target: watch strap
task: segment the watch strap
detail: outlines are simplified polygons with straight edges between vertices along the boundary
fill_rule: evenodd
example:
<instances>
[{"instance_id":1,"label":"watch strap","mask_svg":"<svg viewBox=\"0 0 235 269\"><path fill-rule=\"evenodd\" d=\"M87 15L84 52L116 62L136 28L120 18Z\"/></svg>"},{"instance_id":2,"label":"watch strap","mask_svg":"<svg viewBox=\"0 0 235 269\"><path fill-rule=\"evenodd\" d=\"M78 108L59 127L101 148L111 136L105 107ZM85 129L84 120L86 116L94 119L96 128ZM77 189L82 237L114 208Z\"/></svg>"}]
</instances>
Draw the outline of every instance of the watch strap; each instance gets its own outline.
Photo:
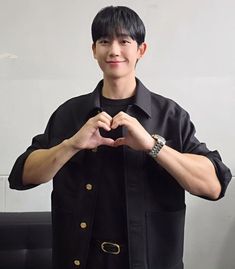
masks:
<instances>
[{"instance_id":1,"label":"watch strap","mask_svg":"<svg viewBox=\"0 0 235 269\"><path fill-rule=\"evenodd\" d=\"M154 134L151 136L155 139L156 143L155 144L149 153L150 156L154 158L156 158L162 148L165 144L166 142L165 138L162 137L162 136L155 134Z\"/></svg>"}]
</instances>

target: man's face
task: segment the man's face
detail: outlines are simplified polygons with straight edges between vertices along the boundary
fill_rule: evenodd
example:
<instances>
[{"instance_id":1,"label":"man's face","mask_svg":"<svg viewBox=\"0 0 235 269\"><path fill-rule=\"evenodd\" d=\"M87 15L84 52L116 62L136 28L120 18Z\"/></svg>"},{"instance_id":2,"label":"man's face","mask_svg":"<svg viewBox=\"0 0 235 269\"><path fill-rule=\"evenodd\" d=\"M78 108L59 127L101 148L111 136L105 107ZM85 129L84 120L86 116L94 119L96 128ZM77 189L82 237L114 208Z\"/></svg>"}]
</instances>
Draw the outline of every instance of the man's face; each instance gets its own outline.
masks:
<instances>
[{"instance_id":1,"label":"man's face","mask_svg":"<svg viewBox=\"0 0 235 269\"><path fill-rule=\"evenodd\" d=\"M146 48L146 44L144 43L138 46L137 42L130 37L131 36L121 35L122 36L111 38L113 39L107 38L101 38L92 46L94 57L97 60L100 67L104 74L104 78L111 78L115 79L135 75L135 68L137 61L144 53Z\"/></svg>"}]
</instances>

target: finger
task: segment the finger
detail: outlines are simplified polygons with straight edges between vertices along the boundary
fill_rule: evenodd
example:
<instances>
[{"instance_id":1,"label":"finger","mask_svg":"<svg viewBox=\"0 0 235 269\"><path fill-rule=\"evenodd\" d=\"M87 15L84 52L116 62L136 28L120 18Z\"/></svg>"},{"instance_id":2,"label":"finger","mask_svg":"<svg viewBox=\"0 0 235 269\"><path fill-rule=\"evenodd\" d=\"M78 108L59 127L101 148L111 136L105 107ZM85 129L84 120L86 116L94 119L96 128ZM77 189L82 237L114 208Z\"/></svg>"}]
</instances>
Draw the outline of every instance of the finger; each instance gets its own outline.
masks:
<instances>
[{"instance_id":1,"label":"finger","mask_svg":"<svg viewBox=\"0 0 235 269\"><path fill-rule=\"evenodd\" d=\"M127 141L126 138L122 137L123 138L117 138L119 139L115 140L113 145L116 147L123 145L127 145Z\"/></svg>"},{"instance_id":2,"label":"finger","mask_svg":"<svg viewBox=\"0 0 235 269\"><path fill-rule=\"evenodd\" d=\"M112 117L107 113L104 111L96 115L97 118L101 118L106 119L110 121L112 121Z\"/></svg>"},{"instance_id":3,"label":"finger","mask_svg":"<svg viewBox=\"0 0 235 269\"><path fill-rule=\"evenodd\" d=\"M123 118L130 117L128 114L122 111L121 111L113 117L113 121L119 119L119 118Z\"/></svg>"},{"instance_id":4,"label":"finger","mask_svg":"<svg viewBox=\"0 0 235 269\"><path fill-rule=\"evenodd\" d=\"M101 145L113 146L115 141L113 139L109 138L107 138L101 137Z\"/></svg>"},{"instance_id":5,"label":"finger","mask_svg":"<svg viewBox=\"0 0 235 269\"><path fill-rule=\"evenodd\" d=\"M112 121L112 117L105 112L103 112L101 113L94 118L95 121L101 121L108 125L109 126L110 126Z\"/></svg>"},{"instance_id":6,"label":"finger","mask_svg":"<svg viewBox=\"0 0 235 269\"><path fill-rule=\"evenodd\" d=\"M112 118L107 112L103 111L98 114L99 115L103 115L108 118L112 119Z\"/></svg>"},{"instance_id":7,"label":"finger","mask_svg":"<svg viewBox=\"0 0 235 269\"><path fill-rule=\"evenodd\" d=\"M112 129L116 129L119 126L127 126L129 123L129 118L125 116L127 115L120 114L121 115L116 115L113 119L111 126Z\"/></svg>"},{"instance_id":8,"label":"finger","mask_svg":"<svg viewBox=\"0 0 235 269\"><path fill-rule=\"evenodd\" d=\"M96 122L96 123L95 127L98 128L102 128L106 130L106 131L110 131L111 129L110 125L105 123L106 122L103 122L99 120Z\"/></svg>"}]
</instances>

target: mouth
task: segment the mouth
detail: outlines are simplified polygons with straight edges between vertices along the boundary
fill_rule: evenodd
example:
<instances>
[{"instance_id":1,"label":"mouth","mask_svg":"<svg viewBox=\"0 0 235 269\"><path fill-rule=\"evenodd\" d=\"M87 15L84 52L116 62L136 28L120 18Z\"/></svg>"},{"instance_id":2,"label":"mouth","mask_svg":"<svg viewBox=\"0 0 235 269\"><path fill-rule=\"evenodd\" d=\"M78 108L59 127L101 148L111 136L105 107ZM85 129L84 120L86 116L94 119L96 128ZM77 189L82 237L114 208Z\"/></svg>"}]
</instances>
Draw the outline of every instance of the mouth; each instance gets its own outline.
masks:
<instances>
[{"instance_id":1,"label":"mouth","mask_svg":"<svg viewBox=\"0 0 235 269\"><path fill-rule=\"evenodd\" d=\"M124 61L110 60L112 61L106 61L106 63L111 64L118 64L126 62Z\"/></svg>"}]
</instances>

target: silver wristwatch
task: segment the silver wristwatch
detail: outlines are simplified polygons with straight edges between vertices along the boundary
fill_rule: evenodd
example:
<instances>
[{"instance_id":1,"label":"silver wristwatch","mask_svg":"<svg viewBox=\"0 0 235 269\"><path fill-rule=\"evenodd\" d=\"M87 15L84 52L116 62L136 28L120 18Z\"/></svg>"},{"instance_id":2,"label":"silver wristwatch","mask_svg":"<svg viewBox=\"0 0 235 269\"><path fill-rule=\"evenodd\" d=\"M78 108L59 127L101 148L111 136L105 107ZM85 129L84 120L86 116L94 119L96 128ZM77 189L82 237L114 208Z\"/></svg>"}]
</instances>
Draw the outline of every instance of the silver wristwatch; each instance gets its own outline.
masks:
<instances>
[{"instance_id":1,"label":"silver wristwatch","mask_svg":"<svg viewBox=\"0 0 235 269\"><path fill-rule=\"evenodd\" d=\"M165 137L164 139L162 136L155 134L154 134L151 136L155 139L156 143L155 144L149 153L150 156L154 158L156 158L158 154L162 148L166 143Z\"/></svg>"}]
</instances>

